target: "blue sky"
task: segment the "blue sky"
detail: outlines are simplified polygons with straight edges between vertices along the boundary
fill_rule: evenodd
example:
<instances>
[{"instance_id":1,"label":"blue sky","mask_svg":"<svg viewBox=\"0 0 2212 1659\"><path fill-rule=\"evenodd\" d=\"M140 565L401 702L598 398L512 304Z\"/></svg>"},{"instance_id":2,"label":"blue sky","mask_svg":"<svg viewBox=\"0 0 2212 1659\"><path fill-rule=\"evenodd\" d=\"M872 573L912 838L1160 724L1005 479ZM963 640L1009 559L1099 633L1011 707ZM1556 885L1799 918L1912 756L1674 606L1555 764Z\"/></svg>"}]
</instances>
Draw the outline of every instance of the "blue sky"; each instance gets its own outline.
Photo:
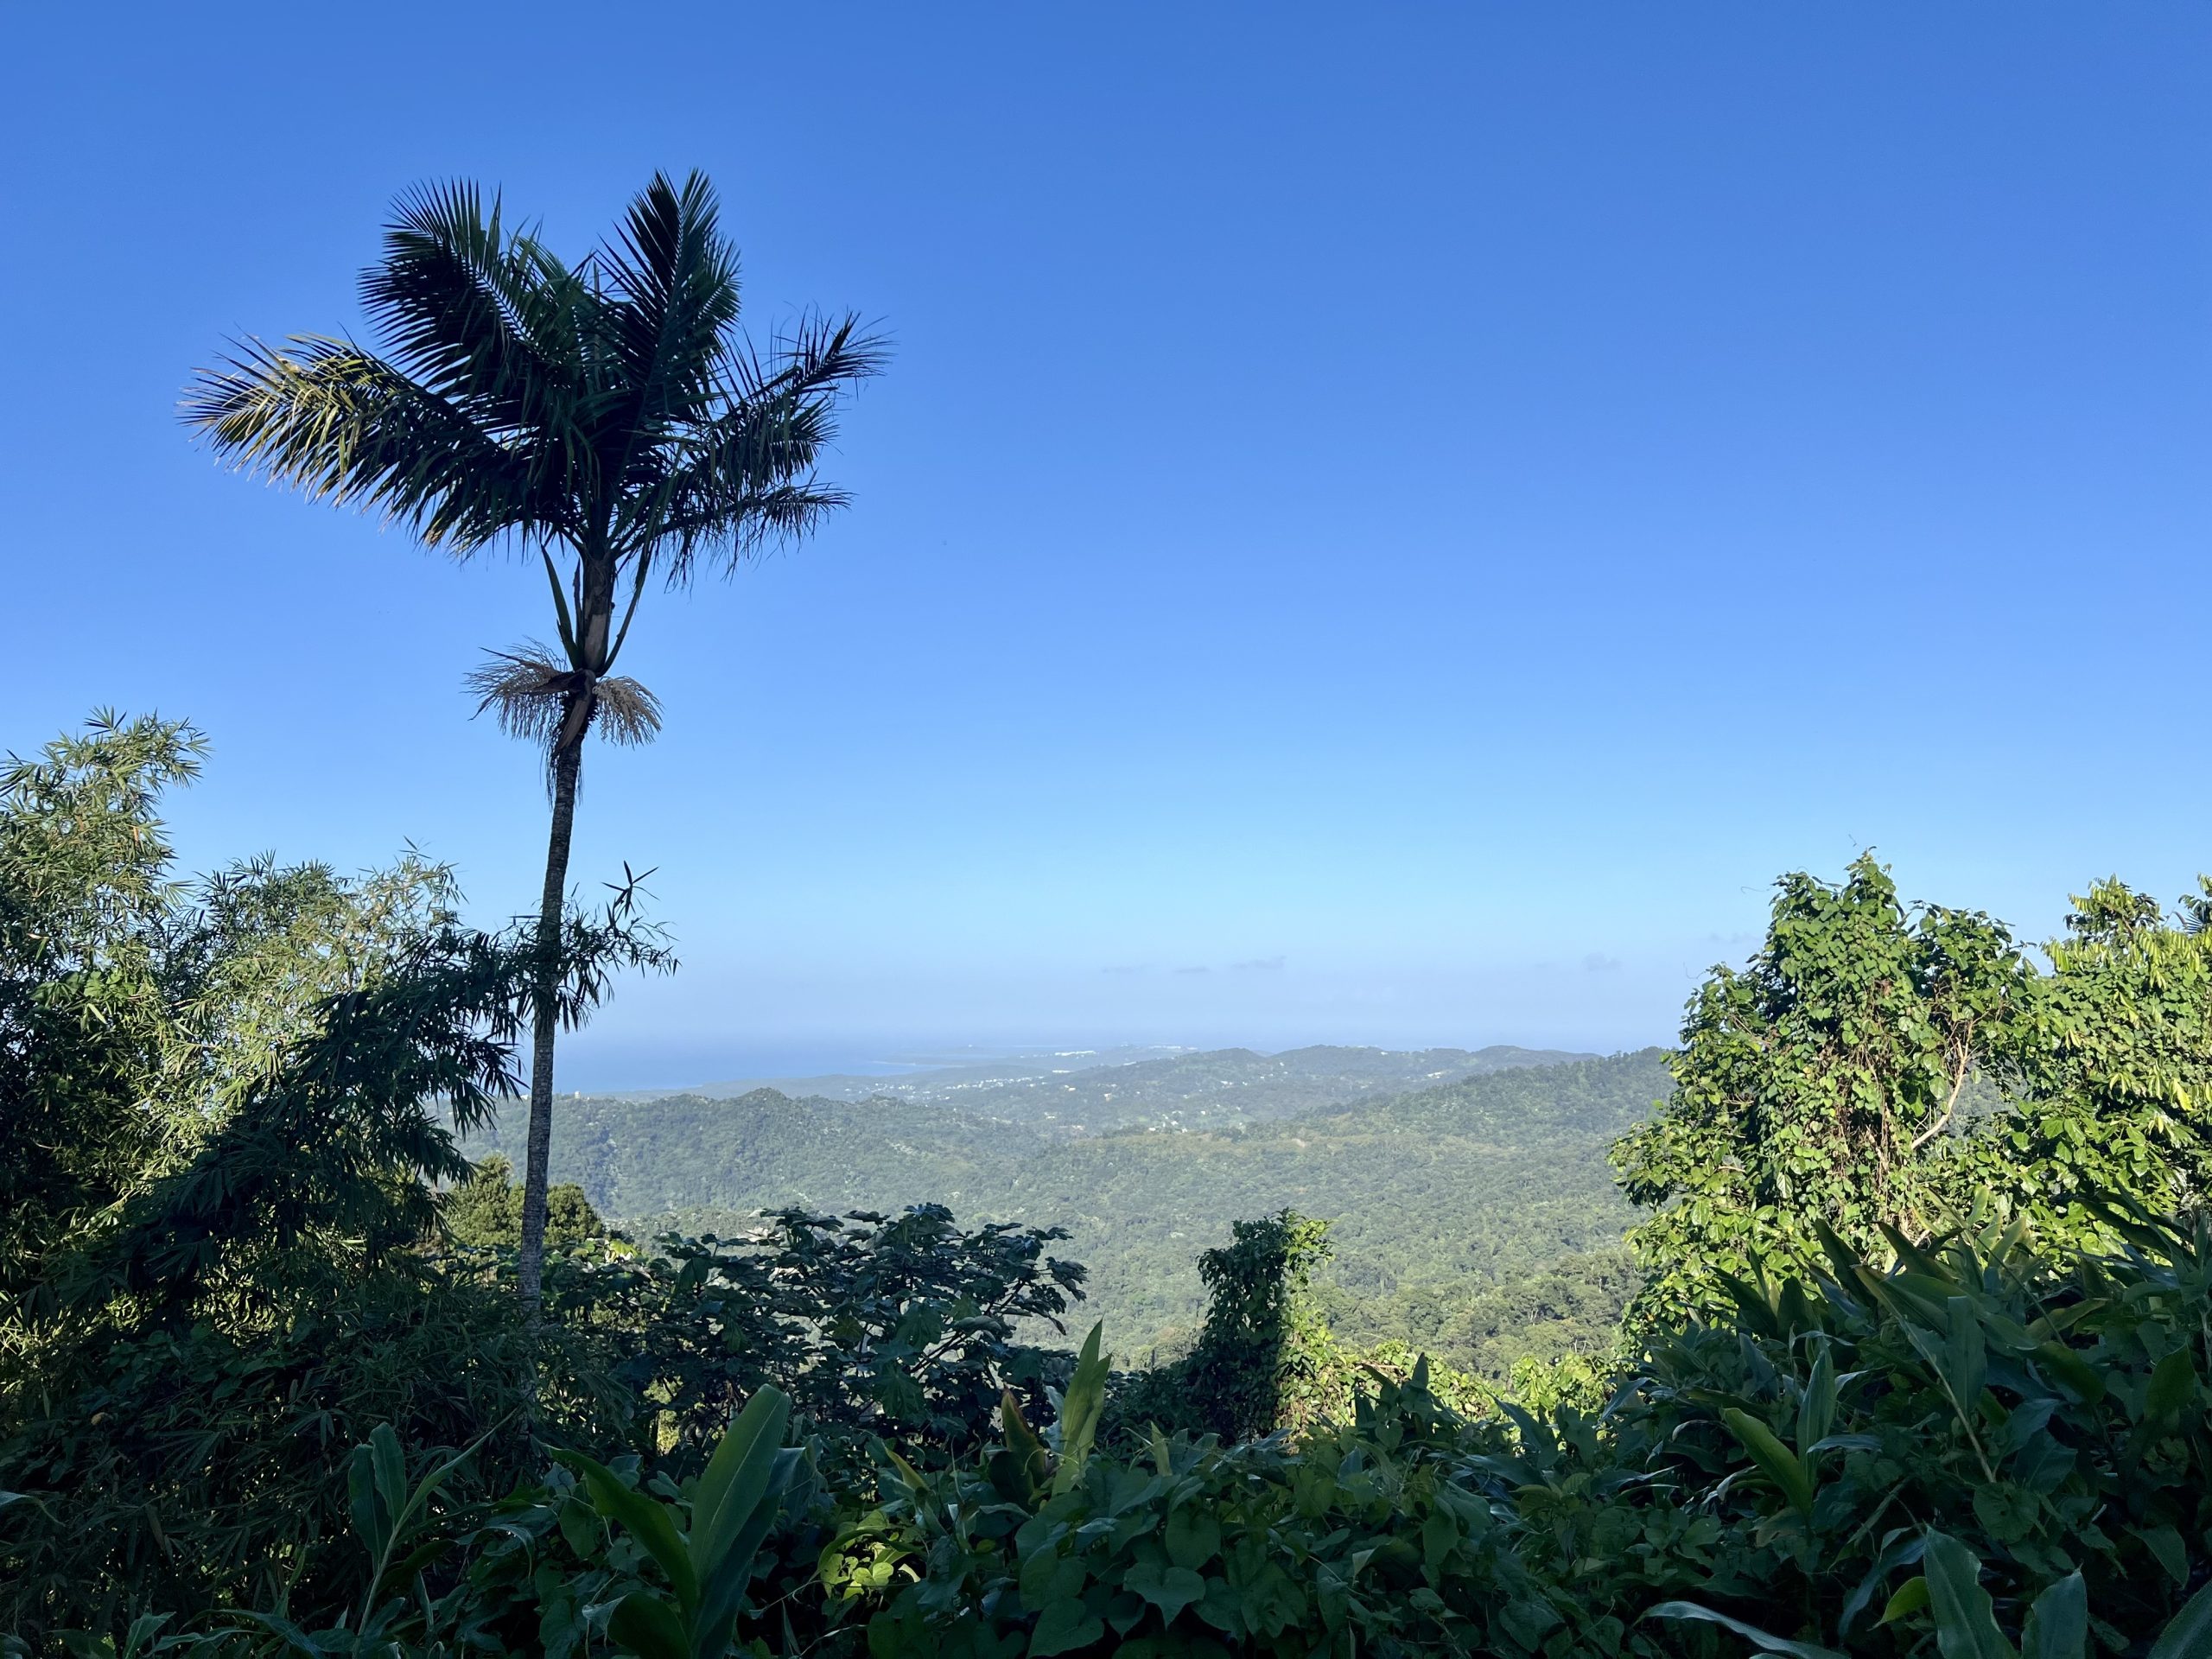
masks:
<instances>
[{"instance_id":1,"label":"blue sky","mask_svg":"<svg viewBox=\"0 0 2212 1659\"><path fill-rule=\"evenodd\" d=\"M12 671L0 747L29 749L99 703L191 716L215 743L208 774L171 815L195 866L261 850L364 866L411 842L454 861L487 919L532 899L544 810L531 756L470 719L460 678L479 650L544 632L543 578L517 563L453 566L364 521L226 476L175 425L177 390L232 334L346 329L390 199L423 179L479 178L580 254L655 168L709 170L743 251L756 332L812 303L881 318L899 355L852 409L831 472L856 505L808 548L646 608L625 661L669 706L656 748L591 758L575 868L585 881L646 865L684 970L634 987L570 1054L563 1084L663 1084L931 1043L1521 1041L1611 1048L1667 1039L1705 965L1745 953L1775 874L1879 849L1907 890L2050 931L2069 891L2112 871L2170 898L2212 862L2203 733L2212 443L2212 14L2195 7L2008 4L1240 6L55 8L18 11L0 78L11 393L0 405Z\"/></svg>"}]
</instances>

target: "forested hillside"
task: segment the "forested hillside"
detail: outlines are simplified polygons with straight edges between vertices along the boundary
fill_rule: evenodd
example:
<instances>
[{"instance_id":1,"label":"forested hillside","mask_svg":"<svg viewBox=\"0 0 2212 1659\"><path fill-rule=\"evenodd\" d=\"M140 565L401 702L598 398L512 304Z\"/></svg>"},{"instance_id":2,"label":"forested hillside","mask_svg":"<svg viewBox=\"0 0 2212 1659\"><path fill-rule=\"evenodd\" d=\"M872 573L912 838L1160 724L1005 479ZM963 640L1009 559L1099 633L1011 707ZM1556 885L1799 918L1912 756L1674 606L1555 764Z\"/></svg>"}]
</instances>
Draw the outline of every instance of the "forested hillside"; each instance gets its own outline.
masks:
<instances>
[{"instance_id":1,"label":"forested hillside","mask_svg":"<svg viewBox=\"0 0 2212 1659\"><path fill-rule=\"evenodd\" d=\"M1082 1136L904 1101L794 1101L769 1090L730 1100L564 1101L553 1148L554 1179L578 1183L601 1211L643 1230L744 1230L762 1209L796 1204L833 1211L942 1202L967 1222L1000 1220L1068 1228L1070 1254L1090 1268L1093 1305L1120 1352L1177 1350L1188 1340L1204 1300L1195 1258L1224 1241L1230 1219L1290 1209L1331 1221L1337 1258L1323 1289L1339 1320L1370 1341L1395 1337L1427 1344L1453 1363L1497 1373L1521 1351L1521 1323L1547 1327L1538 1349L1599 1346L1609 1338L1628 1274L1614 1249L1631 1218L1605 1160L1608 1145L1643 1117L1670 1085L1660 1050L1488 1071L1433 1088L1332 1103L1307 1114L1203 1129L1134 1128ZM1211 1078L1288 1077L1289 1090L1246 1084L1259 1102L1431 1066L1449 1050L1416 1056L1335 1048L1264 1058L1241 1050L1116 1069L1141 1075L1124 1096L1158 1100ZM515 1125L470 1144L511 1151Z\"/></svg>"},{"instance_id":2,"label":"forested hillside","mask_svg":"<svg viewBox=\"0 0 2212 1659\"><path fill-rule=\"evenodd\" d=\"M960 1195L967 1225L935 1204L842 1221L792 1209L742 1238L611 1238L582 1192L556 1188L543 1301L524 1298L524 1201L501 1166L463 1159L448 1128L481 1128L517 1083L516 1046L545 967L531 934L468 930L446 873L414 861L358 879L258 862L179 881L152 804L198 762L183 728L103 721L0 777L0 1654L430 1659L457 1653L901 1659L1493 1655L1524 1659L1729 1659L1736 1654L2088 1657L2193 1659L2212 1647L2212 884L2167 914L2116 882L2091 889L2037 963L1980 913L1904 905L1870 860L1834 884L1785 876L1764 948L1701 986L1677 1051L1507 1071L1242 1126L1072 1135L903 1102L563 1103L565 1169L627 1203L725 1196L844 1205ZM565 918L557 983L581 1009L654 940L623 904ZM1192 1259L1206 1305L1182 1352L1146 1354L1128 1333L1174 1325ZM1400 1335L1510 1379L1503 1388L1421 1362ZM1554 1366L1511 1363L1596 1342L1618 1312L1622 1345ZM1643 1208L1620 1252L1611 1170Z\"/></svg>"},{"instance_id":3,"label":"forested hillside","mask_svg":"<svg viewBox=\"0 0 2212 1659\"><path fill-rule=\"evenodd\" d=\"M1315 1046L1270 1055L1239 1048L1173 1055L1125 1065L1057 1072L919 1097L944 1099L971 1112L1070 1133L1138 1128L1215 1128L1249 1121L1298 1116L1364 1096L1416 1089L1508 1068L1552 1064L1586 1057L1500 1045L1473 1052L1452 1048L1407 1051L1338 1046Z\"/></svg>"},{"instance_id":4,"label":"forested hillside","mask_svg":"<svg viewBox=\"0 0 2212 1659\"><path fill-rule=\"evenodd\" d=\"M1217 1126L1250 1119L1293 1116L1360 1096L1426 1087L1487 1071L1592 1058L1571 1052L1498 1045L1475 1051L1450 1048L1400 1051L1361 1046L1316 1046L1268 1055L1242 1048L1211 1050L1129 1048L1067 1052L923 1067L905 1074L884 1077L839 1074L796 1077L763 1077L682 1090L623 1091L614 1098L663 1101L686 1095L711 1099L734 1099L767 1087L791 1097L853 1102L877 1097L951 1106L978 1116L1021 1122L1067 1133L1101 1133L1116 1128Z\"/></svg>"}]
</instances>

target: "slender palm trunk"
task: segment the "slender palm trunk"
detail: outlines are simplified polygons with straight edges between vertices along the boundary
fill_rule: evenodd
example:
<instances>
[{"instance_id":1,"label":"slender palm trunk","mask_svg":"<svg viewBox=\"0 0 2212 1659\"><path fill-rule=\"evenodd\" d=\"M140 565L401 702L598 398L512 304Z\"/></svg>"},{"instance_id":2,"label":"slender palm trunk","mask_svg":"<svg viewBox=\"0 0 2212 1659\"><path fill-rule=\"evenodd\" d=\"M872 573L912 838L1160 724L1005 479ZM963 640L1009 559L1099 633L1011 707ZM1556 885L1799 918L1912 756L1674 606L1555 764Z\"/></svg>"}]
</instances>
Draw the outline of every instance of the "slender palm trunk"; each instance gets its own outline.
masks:
<instances>
[{"instance_id":1,"label":"slender palm trunk","mask_svg":"<svg viewBox=\"0 0 2212 1659\"><path fill-rule=\"evenodd\" d=\"M543 1266L547 1208L561 931L582 746L581 731L575 741L561 745L553 759L553 808L536 944L538 962L534 1013L532 1069L526 1148L521 1237L518 1268L520 1293L531 1331L537 1331L541 1318Z\"/></svg>"}]
</instances>

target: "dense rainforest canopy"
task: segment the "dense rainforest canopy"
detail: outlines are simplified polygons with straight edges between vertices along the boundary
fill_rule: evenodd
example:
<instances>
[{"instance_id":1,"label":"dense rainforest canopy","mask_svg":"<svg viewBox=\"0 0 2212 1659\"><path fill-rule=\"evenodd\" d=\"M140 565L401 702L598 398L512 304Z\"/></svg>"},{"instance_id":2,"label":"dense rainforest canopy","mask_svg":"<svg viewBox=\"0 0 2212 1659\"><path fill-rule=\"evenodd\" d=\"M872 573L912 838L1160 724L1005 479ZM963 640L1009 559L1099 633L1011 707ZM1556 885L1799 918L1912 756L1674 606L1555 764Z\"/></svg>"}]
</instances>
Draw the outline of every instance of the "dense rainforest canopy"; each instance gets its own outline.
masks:
<instances>
[{"instance_id":1,"label":"dense rainforest canopy","mask_svg":"<svg viewBox=\"0 0 2212 1659\"><path fill-rule=\"evenodd\" d=\"M0 1639L23 1653L989 1654L1376 1653L2184 1656L2212 1652L2212 1227L2203 1206L2212 1134L2212 899L2193 895L2172 916L2114 882L2094 887L2039 954L1978 913L1908 906L1871 859L1835 884L1785 877L1761 950L1700 988L1675 1053L1522 1069L1244 1124L1054 1140L1020 1215L952 1209L927 1190L830 1209L788 1205L688 1234L611 1226L591 1183L551 1189L543 1324L515 1294L522 1209L506 1168L467 1152L510 1099L545 964L533 931L486 935L462 924L451 874L411 859L362 876L260 861L188 880L175 870L157 808L201 763L199 738L175 723L103 717L0 781ZM1259 1206L1185 1253L1202 1299L1183 1338L1147 1370L1114 1367L1128 1338L1092 1326L1090 1277L1052 1207L1180 1201L1142 1158L1221 1173L1288 1154L1328 1146L1319 1205ZM1518 1185L1548 1141L1614 1145L1627 1206L1447 1295L1447 1245L1389 1285L1374 1218L1399 1167L1413 1224L1446 1241L1505 1192L1480 1177L1484 1150ZM560 1017L582 1019L623 968L666 963L628 887L601 911L563 916ZM1425 1337L1488 1331L1490 1363L1433 1363L1406 1331ZM1499 1333L1567 1318L1587 1325L1575 1341L1500 1357ZM871 1109L849 1108L840 1146L864 1145Z\"/></svg>"}]
</instances>

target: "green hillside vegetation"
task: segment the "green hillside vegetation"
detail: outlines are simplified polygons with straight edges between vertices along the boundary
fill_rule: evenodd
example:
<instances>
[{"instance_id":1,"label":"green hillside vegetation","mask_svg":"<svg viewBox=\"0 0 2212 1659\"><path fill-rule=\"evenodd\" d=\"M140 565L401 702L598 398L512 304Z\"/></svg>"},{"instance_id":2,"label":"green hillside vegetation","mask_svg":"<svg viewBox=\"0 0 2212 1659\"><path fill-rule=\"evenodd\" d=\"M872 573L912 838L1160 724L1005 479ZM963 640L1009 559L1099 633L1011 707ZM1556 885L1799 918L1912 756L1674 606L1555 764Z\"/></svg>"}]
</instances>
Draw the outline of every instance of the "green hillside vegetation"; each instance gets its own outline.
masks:
<instances>
[{"instance_id":1,"label":"green hillside vegetation","mask_svg":"<svg viewBox=\"0 0 2212 1659\"><path fill-rule=\"evenodd\" d=\"M1363 1095L1396 1091L1508 1067L1547 1064L1589 1056L1502 1045L1479 1049L1395 1050L1319 1045L1267 1056L1247 1049L1188 1050L1108 1049L931 1066L902 1076L873 1077L837 1074L796 1078L756 1078L733 1084L621 1092L618 1099L662 1100L687 1095L710 1099L736 1098L767 1087L791 1097L854 1101L878 1097L944 1104L978 1116L1018 1121L1069 1132L1099 1132L1126 1127L1217 1127L1250 1118L1292 1116Z\"/></svg>"},{"instance_id":2,"label":"green hillside vegetation","mask_svg":"<svg viewBox=\"0 0 2212 1659\"><path fill-rule=\"evenodd\" d=\"M1658 1051L1485 1071L1431 1089L1332 1104L1319 1114L1203 1130L1139 1129L1071 1138L951 1109L897 1101L794 1101L765 1090L733 1101L587 1099L563 1103L550 1168L643 1237L664 1230L734 1234L757 1224L759 1211L795 1206L836 1212L935 1202L969 1219L1065 1227L1071 1255L1088 1266L1093 1310L1125 1351L1179 1353L1192 1339L1205 1300L1197 1255L1227 1241L1229 1219L1291 1210L1331 1221L1336 1261L1323 1281L1332 1311L1370 1340L1423 1340L1448 1362L1499 1377L1522 1351L1597 1351L1610 1343L1626 1274L1617 1249L1632 1216L1606 1164L1607 1149L1672 1086L1663 1053ZM1296 1093L1433 1068L1445 1050L1418 1057L1341 1049L1300 1051L1265 1074L1295 1078ZM1234 1051L1141 1066L1141 1089L1185 1088L1199 1077L1252 1077L1259 1056ZM1496 1322L1530 1291L1483 1302L1493 1290L1526 1277L1542 1281L1541 1337L1526 1343ZM1578 1291L1560 1288L1561 1274L1593 1274ZM505 1147L502 1135L487 1130L473 1146Z\"/></svg>"},{"instance_id":3,"label":"green hillside vegetation","mask_svg":"<svg viewBox=\"0 0 2212 1659\"><path fill-rule=\"evenodd\" d=\"M1133 1128L1222 1128L1249 1121L1297 1117L1358 1097L1432 1085L1510 1067L1540 1065L1585 1057L1498 1045L1481 1050L1394 1051L1367 1047L1316 1046L1269 1055L1244 1049L1217 1050L1019 1079L929 1095L974 1114L1075 1133L1103 1133Z\"/></svg>"},{"instance_id":4,"label":"green hillside vegetation","mask_svg":"<svg viewBox=\"0 0 2212 1659\"><path fill-rule=\"evenodd\" d=\"M692 1094L707 1098L734 1098L766 1086L797 1098L817 1097L851 1101L881 1096L904 1100L956 1103L963 1093L1003 1084L1177 1056L1194 1051L1174 1046L1126 1046L1104 1048L997 1055L986 1058L923 1055L886 1062L890 1065L911 1068L884 1073L836 1072L807 1076L769 1075L683 1087L620 1090L620 1098L640 1100Z\"/></svg>"},{"instance_id":5,"label":"green hillside vegetation","mask_svg":"<svg viewBox=\"0 0 2212 1659\"><path fill-rule=\"evenodd\" d=\"M0 775L0 1654L451 1659L2193 1659L2212 1650L2212 884L2171 913L2116 881L2077 899L2063 935L2031 958L1991 918L1903 900L1863 859L1834 884L1793 874L1779 885L1767 938L1742 967L1715 971L1671 1054L1509 1071L1230 1130L1032 1137L1022 1205L1093 1216L1161 1193L1217 1204L1302 1184L1353 1206L1330 1222L1285 1208L1231 1218L1196 1252L1205 1296L1188 1351L1117 1366L1094 1325L1078 1352L1025 1341L1039 1329L1082 1332L1092 1310L1071 1239L1055 1225L979 1223L930 1205L842 1217L791 1209L744 1240L671 1237L636 1249L602 1231L582 1188L563 1192L541 1300L527 1298L518 1213L506 1172L462 1157L448 1125L485 1130L516 1084L516 1052L549 975L578 1021L650 948L625 906L567 914L550 962L525 928L490 936L462 925L449 877L416 861L343 879L312 865L178 880L156 807L200 746L188 729L105 719ZM1429 1241L1433 1287L1374 1255L1378 1211L1535 1192L1545 1147L1564 1154L1624 1125L1612 1156L1637 1207L1626 1237L1639 1271L1616 1345L1551 1368L1523 1363L1507 1390L1351 1327L1376 1308L1467 1343L1547 1341L1631 1294L1602 1249L1493 1282L1471 1220ZM849 1122L781 1099L753 1102L717 1131L784 1149L795 1169L874 1125L886 1180L925 1155L855 1108ZM979 1119L951 1126L954 1173L1024 1131Z\"/></svg>"}]
</instances>

